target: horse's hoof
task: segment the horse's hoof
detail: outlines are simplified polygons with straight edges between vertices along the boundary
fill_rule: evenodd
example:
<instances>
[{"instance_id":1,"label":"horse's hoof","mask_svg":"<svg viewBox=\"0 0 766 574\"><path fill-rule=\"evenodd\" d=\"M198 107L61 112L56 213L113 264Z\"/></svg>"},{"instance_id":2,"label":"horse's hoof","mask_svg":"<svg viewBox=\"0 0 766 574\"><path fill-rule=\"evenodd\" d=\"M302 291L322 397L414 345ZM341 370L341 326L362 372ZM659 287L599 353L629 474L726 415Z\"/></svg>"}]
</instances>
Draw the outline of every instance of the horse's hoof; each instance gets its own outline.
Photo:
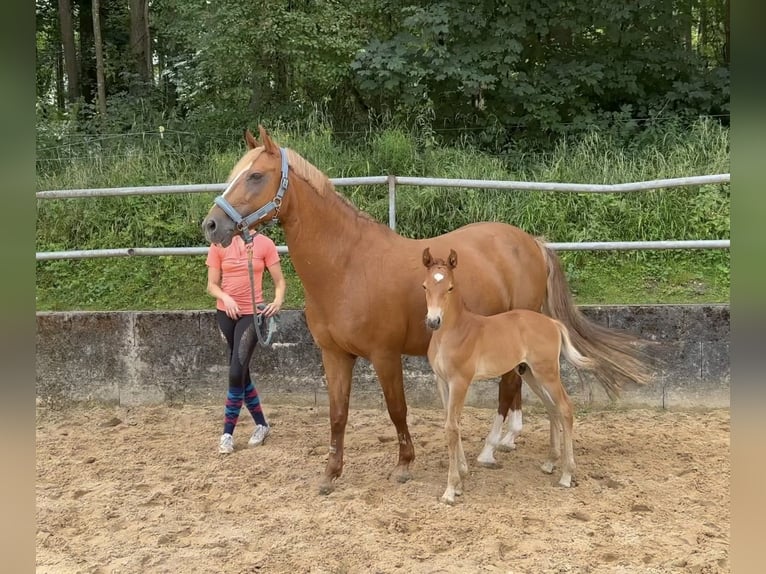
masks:
<instances>
[{"instance_id":1,"label":"horse's hoof","mask_svg":"<svg viewBox=\"0 0 766 574\"><path fill-rule=\"evenodd\" d=\"M412 479L412 475L409 470L405 469L396 469L392 474L396 482L401 483L405 483Z\"/></svg>"},{"instance_id":2,"label":"horse's hoof","mask_svg":"<svg viewBox=\"0 0 766 574\"><path fill-rule=\"evenodd\" d=\"M334 484L331 482L323 481L320 485L319 487L319 491L318 491L320 495L327 495L331 494L334 490Z\"/></svg>"},{"instance_id":3,"label":"horse's hoof","mask_svg":"<svg viewBox=\"0 0 766 574\"><path fill-rule=\"evenodd\" d=\"M484 461L478 460L478 463L481 467L494 470L502 468L500 464L496 461Z\"/></svg>"},{"instance_id":4,"label":"horse's hoof","mask_svg":"<svg viewBox=\"0 0 766 574\"><path fill-rule=\"evenodd\" d=\"M517 449L516 444L502 444L502 443L497 446L497 450L501 452L510 452Z\"/></svg>"},{"instance_id":5,"label":"horse's hoof","mask_svg":"<svg viewBox=\"0 0 766 574\"><path fill-rule=\"evenodd\" d=\"M577 481L572 476L566 477L562 476L558 483L558 485L565 488L569 488L577 485Z\"/></svg>"},{"instance_id":6,"label":"horse's hoof","mask_svg":"<svg viewBox=\"0 0 766 574\"><path fill-rule=\"evenodd\" d=\"M445 495L444 495L440 498L440 502L447 505L451 506L455 506L455 502L454 498L451 498Z\"/></svg>"},{"instance_id":7,"label":"horse's hoof","mask_svg":"<svg viewBox=\"0 0 766 574\"><path fill-rule=\"evenodd\" d=\"M547 474L552 474L553 471L555 466L553 462L547 461L540 466L541 470Z\"/></svg>"}]
</instances>

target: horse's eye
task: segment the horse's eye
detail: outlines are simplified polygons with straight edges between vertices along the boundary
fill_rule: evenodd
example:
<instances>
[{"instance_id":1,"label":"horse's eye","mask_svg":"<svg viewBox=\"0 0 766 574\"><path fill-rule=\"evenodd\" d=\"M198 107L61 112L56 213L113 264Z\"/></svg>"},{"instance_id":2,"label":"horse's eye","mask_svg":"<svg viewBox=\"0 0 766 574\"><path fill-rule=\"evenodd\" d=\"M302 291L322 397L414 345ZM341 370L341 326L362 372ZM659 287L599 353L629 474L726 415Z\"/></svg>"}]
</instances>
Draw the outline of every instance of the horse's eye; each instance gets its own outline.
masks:
<instances>
[{"instance_id":1,"label":"horse's eye","mask_svg":"<svg viewBox=\"0 0 766 574\"><path fill-rule=\"evenodd\" d=\"M253 172L248 176L248 180L254 182L258 182L263 178L263 174L258 172Z\"/></svg>"},{"instance_id":2,"label":"horse's eye","mask_svg":"<svg viewBox=\"0 0 766 574\"><path fill-rule=\"evenodd\" d=\"M424 290L428 288L426 286L424 283L422 286Z\"/></svg>"},{"instance_id":3,"label":"horse's eye","mask_svg":"<svg viewBox=\"0 0 766 574\"><path fill-rule=\"evenodd\" d=\"M451 285L448 289L448 292L452 292L454 287L452 286Z\"/></svg>"}]
</instances>

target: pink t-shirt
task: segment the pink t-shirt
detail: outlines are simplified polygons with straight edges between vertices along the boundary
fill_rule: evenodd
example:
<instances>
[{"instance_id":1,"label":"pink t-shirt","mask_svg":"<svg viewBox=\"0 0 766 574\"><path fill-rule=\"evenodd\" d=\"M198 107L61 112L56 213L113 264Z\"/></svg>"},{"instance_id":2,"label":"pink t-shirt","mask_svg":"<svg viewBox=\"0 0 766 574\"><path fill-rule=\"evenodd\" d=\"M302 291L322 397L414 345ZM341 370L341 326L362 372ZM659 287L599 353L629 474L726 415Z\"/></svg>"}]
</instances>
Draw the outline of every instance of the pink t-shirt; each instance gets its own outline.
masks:
<instances>
[{"instance_id":1,"label":"pink t-shirt","mask_svg":"<svg viewBox=\"0 0 766 574\"><path fill-rule=\"evenodd\" d=\"M240 235L235 235L230 246L225 248L220 245L214 244L210 246L206 261L207 266L220 269L222 273L221 288L234 299L240 309L240 314L253 314L253 310L247 253L245 243ZM262 279L264 269L280 261L276 246L272 240L261 234L257 234L253 240L253 255L252 260L253 266L255 298L256 304L263 302ZM217 299L217 309L225 311L222 301Z\"/></svg>"}]
</instances>

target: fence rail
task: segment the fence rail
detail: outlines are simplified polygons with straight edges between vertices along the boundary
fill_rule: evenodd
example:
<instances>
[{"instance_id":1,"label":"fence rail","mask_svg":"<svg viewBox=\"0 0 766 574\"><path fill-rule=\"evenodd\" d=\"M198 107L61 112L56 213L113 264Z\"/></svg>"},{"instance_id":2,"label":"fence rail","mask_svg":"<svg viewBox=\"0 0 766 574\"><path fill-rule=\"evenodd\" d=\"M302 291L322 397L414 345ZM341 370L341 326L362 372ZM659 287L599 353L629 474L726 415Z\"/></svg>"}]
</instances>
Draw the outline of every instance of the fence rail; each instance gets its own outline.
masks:
<instances>
[{"instance_id":1,"label":"fence rail","mask_svg":"<svg viewBox=\"0 0 766 574\"><path fill-rule=\"evenodd\" d=\"M730 183L730 173L615 184L582 184L545 182L431 178L399 176L379 176L336 178L330 179L336 187L388 184L389 194L389 227L396 229L396 186L411 186L494 189L513 191L535 191L581 193L622 193L701 185ZM36 192L36 199L61 199L142 195L222 192L227 184L195 184L183 185L54 190ZM729 249L731 244L728 240L681 240L622 242L600 242L548 243L553 250L624 250L669 249ZM40 252L36 252L36 260L72 259L135 256L154 256L203 255L207 253L207 247L179 247L175 248L129 248ZM288 253L288 246L281 245L277 247L280 253Z\"/></svg>"}]
</instances>

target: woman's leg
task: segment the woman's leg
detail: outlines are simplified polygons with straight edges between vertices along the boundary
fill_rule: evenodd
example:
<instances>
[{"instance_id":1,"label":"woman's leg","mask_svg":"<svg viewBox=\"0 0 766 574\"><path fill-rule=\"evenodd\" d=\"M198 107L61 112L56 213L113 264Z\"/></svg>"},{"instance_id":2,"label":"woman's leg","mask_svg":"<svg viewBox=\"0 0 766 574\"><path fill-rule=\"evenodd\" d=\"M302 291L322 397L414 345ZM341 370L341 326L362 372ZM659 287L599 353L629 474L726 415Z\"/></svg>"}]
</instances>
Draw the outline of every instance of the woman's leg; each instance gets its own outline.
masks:
<instances>
[{"instance_id":1,"label":"woman's leg","mask_svg":"<svg viewBox=\"0 0 766 574\"><path fill-rule=\"evenodd\" d=\"M228 388L224 414L224 436L233 434L244 399L244 390L241 375L242 371L237 354L238 342L236 338L236 328L238 321L231 319L222 310L217 310L216 316L219 327L227 342L229 354ZM226 448L222 443L222 449Z\"/></svg>"},{"instance_id":2,"label":"woman's leg","mask_svg":"<svg viewBox=\"0 0 766 574\"><path fill-rule=\"evenodd\" d=\"M234 343L235 353L239 358L239 363L242 367L241 378L244 395L244 402L256 425L268 427L260 402L259 395L251 378L249 365L252 355L257 344L257 337L253 328L253 318L250 314L240 318L237 322L234 333Z\"/></svg>"}]
</instances>

